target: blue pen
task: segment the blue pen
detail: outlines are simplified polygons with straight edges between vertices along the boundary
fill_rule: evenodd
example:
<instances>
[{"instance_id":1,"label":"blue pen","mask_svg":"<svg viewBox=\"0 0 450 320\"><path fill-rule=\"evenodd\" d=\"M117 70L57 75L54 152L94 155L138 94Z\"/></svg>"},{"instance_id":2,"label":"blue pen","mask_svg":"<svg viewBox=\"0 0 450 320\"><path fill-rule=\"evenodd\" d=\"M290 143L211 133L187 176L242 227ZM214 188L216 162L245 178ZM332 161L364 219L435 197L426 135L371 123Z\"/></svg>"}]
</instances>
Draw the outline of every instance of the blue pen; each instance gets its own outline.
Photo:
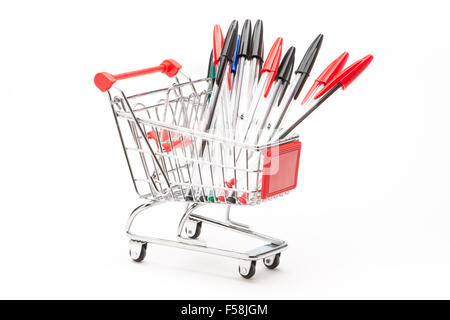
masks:
<instances>
[{"instance_id":1,"label":"blue pen","mask_svg":"<svg viewBox=\"0 0 450 320\"><path fill-rule=\"evenodd\" d=\"M232 118L232 128L235 134L236 128L237 120L239 113L239 107L242 102L241 100L243 83L248 81L244 78L244 70L248 67L246 62L250 60L251 44L251 37L252 33L251 28L251 22L248 18L244 24L241 34L238 49L234 56L233 63L235 67L233 83L231 95L231 108L233 109Z\"/></svg>"},{"instance_id":2,"label":"blue pen","mask_svg":"<svg viewBox=\"0 0 450 320\"><path fill-rule=\"evenodd\" d=\"M231 67L231 71L233 78L232 77L232 82L234 85L234 80L237 69L238 63L238 56L239 46L241 37L239 34L237 37L236 45L232 62Z\"/></svg>"}]
</instances>

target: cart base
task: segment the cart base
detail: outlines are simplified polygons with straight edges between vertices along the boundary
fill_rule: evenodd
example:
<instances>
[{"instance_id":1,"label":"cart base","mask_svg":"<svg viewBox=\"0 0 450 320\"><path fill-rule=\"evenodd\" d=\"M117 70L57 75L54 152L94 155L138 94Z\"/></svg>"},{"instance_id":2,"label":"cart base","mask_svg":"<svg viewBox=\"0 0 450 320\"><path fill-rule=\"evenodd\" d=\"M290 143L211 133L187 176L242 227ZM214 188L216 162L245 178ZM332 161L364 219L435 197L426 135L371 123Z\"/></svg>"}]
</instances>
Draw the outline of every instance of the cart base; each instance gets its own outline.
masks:
<instances>
[{"instance_id":1,"label":"cart base","mask_svg":"<svg viewBox=\"0 0 450 320\"><path fill-rule=\"evenodd\" d=\"M247 226L233 221L229 219L230 206L227 207L225 222L192 213L197 208L202 205L198 203L188 204L178 226L177 239L171 240L153 237L134 234L130 231L134 221L138 214L161 202L154 201L142 205L136 208L131 214L128 220L126 231L127 235L130 239L130 256L134 261L139 262L144 260L148 243L213 254L240 260L239 269L238 269L241 276L247 279L252 277L255 273L255 269L256 261L262 260L267 268L272 269L277 267L280 260L280 253L287 248L287 243L281 240L259 233L253 231ZM200 234L201 227L203 223L226 229L247 236L268 242L264 245L245 252L241 252L208 246L206 242L197 238Z\"/></svg>"}]
</instances>

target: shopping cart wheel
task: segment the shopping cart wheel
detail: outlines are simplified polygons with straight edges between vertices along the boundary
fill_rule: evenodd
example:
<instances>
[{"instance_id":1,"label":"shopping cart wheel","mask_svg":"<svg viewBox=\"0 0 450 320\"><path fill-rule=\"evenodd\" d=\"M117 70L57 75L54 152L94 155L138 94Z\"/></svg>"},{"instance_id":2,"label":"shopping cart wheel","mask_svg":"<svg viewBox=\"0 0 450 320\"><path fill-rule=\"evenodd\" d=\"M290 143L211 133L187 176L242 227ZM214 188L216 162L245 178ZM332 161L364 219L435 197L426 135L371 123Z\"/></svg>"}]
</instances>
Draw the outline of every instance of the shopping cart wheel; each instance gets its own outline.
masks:
<instances>
[{"instance_id":1,"label":"shopping cart wheel","mask_svg":"<svg viewBox=\"0 0 450 320\"><path fill-rule=\"evenodd\" d=\"M188 237L192 239L195 239L199 237L201 233L202 226L202 222L200 220L199 222L193 221L192 220L188 222L185 228L185 231Z\"/></svg>"},{"instance_id":2,"label":"shopping cart wheel","mask_svg":"<svg viewBox=\"0 0 450 320\"><path fill-rule=\"evenodd\" d=\"M256 261L245 261L239 265L239 273L243 278L248 279L249 279L255 275L256 271Z\"/></svg>"},{"instance_id":3,"label":"shopping cart wheel","mask_svg":"<svg viewBox=\"0 0 450 320\"><path fill-rule=\"evenodd\" d=\"M129 252L131 259L135 261L136 262L142 262L145 258L146 256L147 244L146 242L142 242L131 240L130 241L130 248Z\"/></svg>"},{"instance_id":4,"label":"shopping cart wheel","mask_svg":"<svg viewBox=\"0 0 450 320\"><path fill-rule=\"evenodd\" d=\"M265 266L269 269L275 269L280 263L280 257L281 253L279 253L274 256L268 257L264 259L263 260Z\"/></svg>"}]
</instances>

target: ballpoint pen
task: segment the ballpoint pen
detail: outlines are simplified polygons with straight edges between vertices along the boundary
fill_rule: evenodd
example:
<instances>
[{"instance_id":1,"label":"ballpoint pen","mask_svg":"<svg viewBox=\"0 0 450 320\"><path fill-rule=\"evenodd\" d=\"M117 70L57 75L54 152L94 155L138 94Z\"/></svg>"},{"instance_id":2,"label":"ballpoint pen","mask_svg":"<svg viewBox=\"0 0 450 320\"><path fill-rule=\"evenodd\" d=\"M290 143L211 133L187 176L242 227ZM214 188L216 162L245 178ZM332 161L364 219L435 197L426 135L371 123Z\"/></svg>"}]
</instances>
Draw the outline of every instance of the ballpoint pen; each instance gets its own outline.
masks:
<instances>
[{"instance_id":1,"label":"ballpoint pen","mask_svg":"<svg viewBox=\"0 0 450 320\"><path fill-rule=\"evenodd\" d=\"M373 60L373 56L369 54L365 57L355 62L340 73L315 96L316 99L319 99L315 104L296 121L290 126L281 132L277 137L277 139L282 139L286 137L304 120L315 110L332 95L340 88L345 89L364 71L371 62Z\"/></svg>"},{"instance_id":2,"label":"ballpoint pen","mask_svg":"<svg viewBox=\"0 0 450 320\"><path fill-rule=\"evenodd\" d=\"M213 43L213 54L214 76L215 81L217 71L220 61L220 59L224 43L223 35L219 24L214 26ZM231 66L228 68L226 68L226 72L228 81L228 89L231 90ZM230 104L229 99L229 95L220 95L224 104L228 105ZM211 129L211 126L214 126L215 122L212 122L209 129ZM229 110L225 110L222 112L226 112ZM227 117L222 119L228 119L228 115ZM235 22L233 20L232 24ZM211 87L214 88L214 85Z\"/></svg>"},{"instance_id":3,"label":"ballpoint pen","mask_svg":"<svg viewBox=\"0 0 450 320\"><path fill-rule=\"evenodd\" d=\"M213 72L213 68L215 69L214 62L214 55L213 48L211 51L209 60L208 65L207 77L211 78L211 76ZM215 78L215 70L214 71L214 80Z\"/></svg>"},{"instance_id":4,"label":"ballpoint pen","mask_svg":"<svg viewBox=\"0 0 450 320\"><path fill-rule=\"evenodd\" d=\"M203 128L205 132L210 131L210 133L228 137L231 131L230 126L231 120L229 107L230 103L231 77L231 65L237 41L237 31L238 25L237 21L233 21L230 26L226 36L225 41L221 42L221 36L220 27L215 27L214 38L214 62L216 66L216 81L213 87L213 92L207 107L208 109L205 126ZM205 155L205 149L208 144L206 140L202 140L200 152L200 157L205 157L210 163L214 159L218 161L218 155L217 150L212 150L209 146ZM217 195L214 187L207 193L209 197L198 195L199 201L208 201L213 202L217 201ZM210 167L211 181L214 184L213 176L215 175L216 167ZM228 85L222 85L223 81L226 76Z\"/></svg>"},{"instance_id":5,"label":"ballpoint pen","mask_svg":"<svg viewBox=\"0 0 450 320\"><path fill-rule=\"evenodd\" d=\"M208 66L208 70L207 75L206 77L211 79L208 89L208 91L211 91L213 87L215 81L216 73L216 68L214 64L214 53L212 48L211 52ZM210 92L207 97L207 101L209 101L211 94Z\"/></svg>"},{"instance_id":6,"label":"ballpoint pen","mask_svg":"<svg viewBox=\"0 0 450 320\"><path fill-rule=\"evenodd\" d=\"M216 73L216 80L213 88L211 97L207 107L207 113L206 120L203 127L203 132L208 132L215 119L217 103L221 92L222 84L225 75L229 67L233 57L233 53L235 48L237 36L238 28L238 23L235 19L229 27L219 58L216 60L218 63L218 67ZM200 154L202 157L207 141L203 140L201 146ZM215 49L215 52L219 51ZM215 60L216 58L216 52L215 54Z\"/></svg>"},{"instance_id":7,"label":"ballpoint pen","mask_svg":"<svg viewBox=\"0 0 450 320\"><path fill-rule=\"evenodd\" d=\"M257 127L255 139L253 144L257 144L261 136L262 131L266 123L273 105L274 105L276 100L279 95L288 84L293 71L293 68L295 56L295 48L291 47L286 53L280 63L277 72L275 79L275 84L273 85L273 89L267 88L270 92L268 97L264 98L261 102L263 106L266 110L261 120L256 123ZM228 199L229 202L236 202L236 193L234 191ZM243 194L237 198L241 203L246 203L246 196L247 195ZM250 153L248 158L252 157L252 153ZM239 158L240 153L239 153L237 158Z\"/></svg>"},{"instance_id":8,"label":"ballpoint pen","mask_svg":"<svg viewBox=\"0 0 450 320\"><path fill-rule=\"evenodd\" d=\"M251 51L251 20L247 19L244 23L241 34L239 37L239 45L236 46L237 50L234 55L231 71L235 73L231 95L231 101L225 101L222 107L226 108L227 103L230 102L229 104L233 110L231 119L231 123L228 127L230 134L225 136L228 138L235 138L237 118L238 118L239 106L242 104L248 104L248 97L241 97L243 86L244 84L244 92L247 88L248 82L248 73L244 73L248 67L247 63L249 62ZM234 191L230 197L228 196L228 192L224 191L222 195L218 199L223 202L227 201L235 203ZM232 188L236 181L233 177L231 180L224 183L228 188ZM226 164L232 157L232 150L228 149L228 155L224 158ZM244 75L247 76L244 80Z\"/></svg>"},{"instance_id":9,"label":"ballpoint pen","mask_svg":"<svg viewBox=\"0 0 450 320\"><path fill-rule=\"evenodd\" d=\"M261 99L267 98L280 65L280 62L282 50L282 45L283 39L278 37L272 46L261 70L261 74L259 82L253 95L253 98L250 105L248 113L243 120L245 124L243 135L239 140L241 140L245 143L247 139L255 117L255 115L264 103ZM246 195L245 193L238 196L234 191L228 199L229 202L236 202L236 198L242 203L246 203ZM295 51L292 47L285 56L287 60L290 60ZM242 149L240 148L234 161L239 162ZM281 86L281 82L277 81L277 88L271 91L278 91ZM247 153L246 159L243 161L247 162L252 155L252 153ZM243 180L248 182L248 176ZM236 185L240 179L235 179ZM287 70L282 72L284 73L289 71ZM285 69L289 69L287 65ZM285 67L283 64L283 70Z\"/></svg>"},{"instance_id":10,"label":"ballpoint pen","mask_svg":"<svg viewBox=\"0 0 450 320\"><path fill-rule=\"evenodd\" d=\"M222 48L222 50L229 50L233 49L232 52L233 52L229 67L225 69L226 74L228 82L228 91L224 89L223 94L220 94L221 100L221 113L222 117L219 117L221 121L222 127L222 132L220 132L220 135L227 138L232 138L231 132L232 118L231 116L232 110L230 110L231 103L231 99L232 79L235 69L237 62L238 48L239 50L240 35L237 34L237 30L238 26L237 21L234 20L231 24L229 29L234 28L236 35L236 39L234 44L230 44L230 49Z\"/></svg>"},{"instance_id":11,"label":"ballpoint pen","mask_svg":"<svg viewBox=\"0 0 450 320\"><path fill-rule=\"evenodd\" d=\"M345 65L347 61L349 55L346 51L337 58L326 67L323 71L317 78L304 98L301 104L303 105L308 103L315 95L318 92L328 83L333 80L335 76L341 72Z\"/></svg>"},{"instance_id":12,"label":"ballpoint pen","mask_svg":"<svg viewBox=\"0 0 450 320\"><path fill-rule=\"evenodd\" d=\"M232 76L232 82L234 85L234 81L236 74L238 63L238 54L240 42L241 35L238 35L237 38L235 49L230 69Z\"/></svg>"},{"instance_id":13,"label":"ballpoint pen","mask_svg":"<svg viewBox=\"0 0 450 320\"><path fill-rule=\"evenodd\" d=\"M215 26L214 24L213 39L213 65L217 67L224 42L223 35L220 25L216 24Z\"/></svg>"},{"instance_id":14,"label":"ballpoint pen","mask_svg":"<svg viewBox=\"0 0 450 320\"><path fill-rule=\"evenodd\" d=\"M213 38L213 48L211 53L210 58L207 77L211 79L210 87L208 88L210 92L214 87L216 77L217 67L219 63L219 59L223 44L224 41L222 31L220 25L214 25ZM207 100L209 103L211 96L212 92L208 94ZM205 108L201 114L201 118L203 118L205 110L208 105L207 104Z\"/></svg>"},{"instance_id":15,"label":"ballpoint pen","mask_svg":"<svg viewBox=\"0 0 450 320\"><path fill-rule=\"evenodd\" d=\"M248 101L252 101L254 90L258 82L260 76L260 72L263 61L264 55L263 28L263 24L262 20L257 20L254 27L252 36L251 45L250 58L251 56L250 65L250 72L249 77L247 95L248 93ZM242 112L239 114L242 115Z\"/></svg>"},{"instance_id":16,"label":"ballpoint pen","mask_svg":"<svg viewBox=\"0 0 450 320\"><path fill-rule=\"evenodd\" d=\"M240 38L239 48L236 61L237 65L235 78L233 82L233 86L231 96L231 107L233 108L232 117L232 126L233 130L236 130L236 124L239 113L240 105L248 102L247 99L241 99L242 90L243 84L246 85L248 84L248 79L244 79L245 70L248 68L248 63L250 58L251 50L251 20L246 20L243 26Z\"/></svg>"},{"instance_id":17,"label":"ballpoint pen","mask_svg":"<svg viewBox=\"0 0 450 320\"><path fill-rule=\"evenodd\" d=\"M240 140L244 142L247 140L247 137L252 125L255 115L257 111L261 105L260 101L263 96L267 97L277 72L280 62L282 49L282 45L283 39L279 37L274 43L267 57L261 70L261 74L260 79L254 93L249 109L248 113L243 120L245 121L245 125L243 134Z\"/></svg>"},{"instance_id":18,"label":"ballpoint pen","mask_svg":"<svg viewBox=\"0 0 450 320\"><path fill-rule=\"evenodd\" d=\"M208 89L208 91L210 91L214 85L216 70L214 63L214 49L211 50L209 61L208 64L207 78L211 79ZM196 183L200 182L196 171L193 164L193 173L191 177L191 181ZM192 194L191 189L189 189L186 196L186 200L193 201L194 199ZM211 94L212 93L209 93L206 99L205 105L206 104L207 104L210 98ZM191 155L196 151L191 149ZM200 166L198 163L198 170L200 170ZM202 195L198 196L202 199L203 199ZM203 112L199 113L203 115Z\"/></svg>"},{"instance_id":19,"label":"ballpoint pen","mask_svg":"<svg viewBox=\"0 0 450 320\"><path fill-rule=\"evenodd\" d=\"M210 92L215 86L216 73L218 64L224 41L222 31L220 25L216 24L213 31L213 48L210 57L208 68L208 73L207 77L211 78L210 87L208 88ZM199 164L197 164L198 170L193 169L192 181L201 183L200 179L200 173L202 170L202 166ZM196 198L200 201L205 201L207 197L202 187L196 191ZM200 118L203 119L205 112L207 113L210 100L211 100L211 91L207 97L206 105L201 113ZM188 200L193 201L194 197L189 189L187 197ZM202 130L203 126L198 129Z\"/></svg>"},{"instance_id":20,"label":"ballpoint pen","mask_svg":"<svg viewBox=\"0 0 450 320\"><path fill-rule=\"evenodd\" d=\"M258 129L256 131L256 136L252 144L257 144L265 127L271 111L274 104L277 98L281 95L283 95L285 90L289 84L289 81L292 75L295 57L295 47L290 47L284 56L278 68L277 74L275 78L275 82L271 91L268 97L262 100L268 100L263 102L265 110L263 117L257 122Z\"/></svg>"},{"instance_id":21,"label":"ballpoint pen","mask_svg":"<svg viewBox=\"0 0 450 320\"><path fill-rule=\"evenodd\" d=\"M278 119L275 123L270 129L269 141L272 139L276 132L280 127L282 122L293 99L297 99L308 77L316 59L320 49L323 39L323 35L319 34L307 50L296 71L295 70L295 75L286 93L281 101L279 101L279 106L281 109L281 113Z\"/></svg>"}]
</instances>

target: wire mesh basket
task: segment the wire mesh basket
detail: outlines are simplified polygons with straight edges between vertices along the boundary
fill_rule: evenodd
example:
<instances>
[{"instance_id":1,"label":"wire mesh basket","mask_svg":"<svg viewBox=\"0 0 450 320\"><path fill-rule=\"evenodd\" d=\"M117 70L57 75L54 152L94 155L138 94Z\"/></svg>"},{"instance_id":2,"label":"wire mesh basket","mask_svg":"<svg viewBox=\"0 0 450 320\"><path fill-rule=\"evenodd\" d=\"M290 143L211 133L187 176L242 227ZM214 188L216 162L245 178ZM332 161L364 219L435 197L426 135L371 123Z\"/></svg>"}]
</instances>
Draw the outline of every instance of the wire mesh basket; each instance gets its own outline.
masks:
<instances>
[{"instance_id":1,"label":"wire mesh basket","mask_svg":"<svg viewBox=\"0 0 450 320\"><path fill-rule=\"evenodd\" d=\"M269 145L260 146L245 144L213 134L201 132L202 121L211 91L210 79L202 79L193 81L188 78L186 82L181 82L177 81L171 87L126 96L122 90L115 88L108 91L109 97L135 189L140 197L150 199L248 205L255 204L295 188L301 143L294 137Z\"/></svg>"}]
</instances>

